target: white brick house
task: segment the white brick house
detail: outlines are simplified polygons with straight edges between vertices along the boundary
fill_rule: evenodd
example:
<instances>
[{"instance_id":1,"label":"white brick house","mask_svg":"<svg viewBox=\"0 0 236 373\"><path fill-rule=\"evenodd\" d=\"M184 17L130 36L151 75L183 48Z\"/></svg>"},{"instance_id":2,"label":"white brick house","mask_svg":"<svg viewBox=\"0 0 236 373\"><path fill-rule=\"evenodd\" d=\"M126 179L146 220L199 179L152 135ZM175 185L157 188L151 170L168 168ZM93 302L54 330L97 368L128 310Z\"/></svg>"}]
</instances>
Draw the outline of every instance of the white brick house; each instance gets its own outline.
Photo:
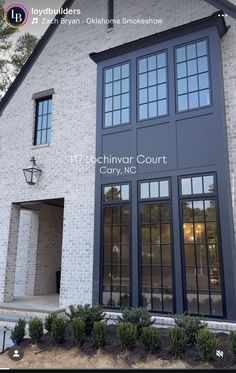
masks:
<instances>
[{"instance_id":1,"label":"white brick house","mask_svg":"<svg viewBox=\"0 0 236 373\"><path fill-rule=\"evenodd\" d=\"M236 51L236 8L228 1L214 1L194 0L129 0L114 0L114 19L144 18L163 19L160 24L116 24L110 29L107 25L82 23L73 25L63 24L50 26L34 53L0 104L0 302L10 302L16 297L27 295L43 295L56 293L56 272L61 270L60 307L65 307L71 304L102 303L109 308L119 309L121 305L146 306L153 312L162 313L182 312L187 309L191 312L236 320L236 254L234 240L234 227L236 223L234 183L236 163L236 77L235 73ZM127 54L144 49L143 56L165 48L165 40L172 43L175 37L172 31L175 27L178 43L168 46L168 65L168 78L174 82L174 52L179 45L190 45L194 42L198 43L198 26L201 40L209 40L209 49L212 54L215 39L220 40L222 64L218 54L218 61L208 57L208 66L211 71L211 83L219 86L205 87L201 97L199 82L197 92L202 118L207 123L210 116L223 118L215 133L213 128L211 142L216 137L222 146L209 161L212 151L205 151L204 146L198 150L203 156L203 160L186 166L180 155L176 166L156 172L139 171L136 180L128 177L99 179L94 163L79 162L77 155L93 157L110 151L106 141L100 148L100 136L107 137L98 130L102 114L103 86L101 72L109 67L133 59ZM195 232L192 246L195 254L195 262L188 266L184 246L188 247L185 234L181 235L182 225L174 221L172 242L158 244L166 248L172 245L173 252L172 265L164 266L163 262L155 268L161 271L161 285L156 285L160 290L162 306L154 308L155 280L153 276L150 287L142 278L141 269L144 277L144 265L136 251L141 244L135 231L138 221L132 221L133 244L129 241L132 252L127 267L131 268L135 278L129 274L129 286L120 273L119 302L112 294L115 290L114 275L110 271L111 289L106 290L105 269L107 264L99 257L103 246L99 244L103 222L101 216L101 186L130 183L130 193L134 204L136 185L145 178L144 174L148 174L145 180L169 178L170 188L177 191L177 178L188 175L203 178L214 174L218 181L219 201L219 216L222 226L211 243L207 232L205 241L197 241ZM66 1L65 6L81 9L81 20L107 17L107 0ZM51 138L37 138L38 128L35 124L40 114L40 102L52 99ZM31 186L27 184L22 171L33 155L42 172L38 184ZM217 258L222 249L221 262L210 266L210 250L215 250ZM219 73L223 75L224 103L213 89L220 88ZM206 250L206 265L198 264L198 249ZM168 267L173 285L164 287L164 270ZM199 231L203 228L207 231L209 224L205 207L205 217L199 220ZM175 94L169 89L170 99L168 105L171 112ZM190 270L195 273L196 279L186 279L185 274ZM155 139L155 124L152 120L149 127ZM126 149L127 144L117 138L120 149ZM182 221L191 229L197 221ZM182 275L178 272L178 265L184 257ZM186 119L182 114L174 123L182 123ZM138 147L143 148L138 139L147 135L143 133L137 135ZM179 126L177 130L177 142L183 135ZM192 295L196 294L196 303L189 304ZM144 40L144 46L134 45L140 39ZM131 75L131 90L137 89ZM232 186L231 192L224 192L224 186L230 189L229 180ZM157 42L146 41L154 34ZM221 10L227 13L227 17L215 13ZM167 298L174 306L164 306ZM42 114L49 117L49 106ZM119 261L120 272L126 267ZM130 301L122 303L124 294ZM190 25L180 32L182 25ZM126 56L122 59L122 45ZM198 71L190 76L197 76L202 72ZM111 293L111 299L107 299L107 291ZM150 267L154 277L153 261ZM116 132L111 128L108 136ZM205 194L200 202L207 200ZM109 263L113 269L116 262ZM218 297L217 306L213 296ZM133 211L133 220L138 212ZM153 47L151 52L144 48ZM205 278L206 284L199 285ZM143 54L137 54L137 61ZM156 102L159 111L160 100ZM198 55L195 59L200 64ZM224 229L224 221L228 228ZM133 146L132 140L128 145Z\"/></svg>"}]
</instances>

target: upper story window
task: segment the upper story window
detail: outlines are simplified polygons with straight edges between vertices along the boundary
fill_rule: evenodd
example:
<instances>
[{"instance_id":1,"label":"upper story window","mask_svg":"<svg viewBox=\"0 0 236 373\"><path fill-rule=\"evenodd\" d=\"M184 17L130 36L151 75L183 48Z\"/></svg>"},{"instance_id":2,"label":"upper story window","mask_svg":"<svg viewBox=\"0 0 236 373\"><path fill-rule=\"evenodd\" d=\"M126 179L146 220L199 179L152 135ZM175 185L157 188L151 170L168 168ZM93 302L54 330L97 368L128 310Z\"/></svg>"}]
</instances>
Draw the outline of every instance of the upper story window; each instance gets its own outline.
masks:
<instances>
[{"instance_id":1,"label":"upper story window","mask_svg":"<svg viewBox=\"0 0 236 373\"><path fill-rule=\"evenodd\" d=\"M130 63L124 63L119 65L105 69L105 73L104 106L105 127L109 127L119 125L126 124L130 122Z\"/></svg>"},{"instance_id":2,"label":"upper story window","mask_svg":"<svg viewBox=\"0 0 236 373\"><path fill-rule=\"evenodd\" d=\"M169 179L164 179L162 180L149 181L141 182L140 185L140 199L162 198L169 197L170 195Z\"/></svg>"},{"instance_id":3,"label":"upper story window","mask_svg":"<svg viewBox=\"0 0 236 373\"><path fill-rule=\"evenodd\" d=\"M213 175L203 175L205 176L199 175L201 176L187 177L183 177L181 180L181 192L182 196L188 196L202 194L212 194L216 192L216 185L215 176Z\"/></svg>"},{"instance_id":4,"label":"upper story window","mask_svg":"<svg viewBox=\"0 0 236 373\"><path fill-rule=\"evenodd\" d=\"M209 70L209 64L207 42L205 39L197 42L181 46L176 48L176 55L177 95L177 107L179 112L198 108L210 105L210 93Z\"/></svg>"},{"instance_id":5,"label":"upper story window","mask_svg":"<svg viewBox=\"0 0 236 373\"><path fill-rule=\"evenodd\" d=\"M52 102L52 97L48 97L36 101L36 111L35 130L34 145L45 144L49 144L51 140L51 124Z\"/></svg>"},{"instance_id":6,"label":"upper story window","mask_svg":"<svg viewBox=\"0 0 236 373\"><path fill-rule=\"evenodd\" d=\"M167 114L167 52L162 52L157 54L142 58L138 60L138 108L139 106L138 115L138 119L143 120L157 117L162 116Z\"/></svg>"}]
</instances>

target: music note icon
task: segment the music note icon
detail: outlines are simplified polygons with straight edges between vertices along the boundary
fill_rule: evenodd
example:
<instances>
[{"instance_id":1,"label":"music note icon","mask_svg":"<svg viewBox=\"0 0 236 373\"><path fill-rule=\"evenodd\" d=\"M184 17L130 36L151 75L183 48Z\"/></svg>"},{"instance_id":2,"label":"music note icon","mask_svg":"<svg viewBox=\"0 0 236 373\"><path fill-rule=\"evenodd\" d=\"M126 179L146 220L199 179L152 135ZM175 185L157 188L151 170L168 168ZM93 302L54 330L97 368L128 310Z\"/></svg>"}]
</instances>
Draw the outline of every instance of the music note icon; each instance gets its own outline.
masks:
<instances>
[{"instance_id":1,"label":"music note icon","mask_svg":"<svg viewBox=\"0 0 236 373\"><path fill-rule=\"evenodd\" d=\"M33 24L38 24L38 18L36 17L37 18L33 18L32 23Z\"/></svg>"}]
</instances>

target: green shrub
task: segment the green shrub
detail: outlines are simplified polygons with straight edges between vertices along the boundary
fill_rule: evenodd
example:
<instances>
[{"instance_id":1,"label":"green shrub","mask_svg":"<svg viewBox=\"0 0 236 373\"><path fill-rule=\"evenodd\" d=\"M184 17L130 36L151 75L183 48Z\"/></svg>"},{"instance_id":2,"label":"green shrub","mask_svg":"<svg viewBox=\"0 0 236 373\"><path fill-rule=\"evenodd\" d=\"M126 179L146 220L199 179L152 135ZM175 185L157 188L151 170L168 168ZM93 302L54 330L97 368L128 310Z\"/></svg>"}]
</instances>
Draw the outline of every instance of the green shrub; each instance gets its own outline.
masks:
<instances>
[{"instance_id":1,"label":"green shrub","mask_svg":"<svg viewBox=\"0 0 236 373\"><path fill-rule=\"evenodd\" d=\"M126 322L133 324L137 326L137 337L140 337L142 333L142 329L145 327L149 327L154 323L154 319L152 322L151 317L151 316L147 310L142 308L133 308L127 309L127 308L122 311L122 316L118 317L118 323L123 322L128 323Z\"/></svg>"},{"instance_id":2,"label":"green shrub","mask_svg":"<svg viewBox=\"0 0 236 373\"><path fill-rule=\"evenodd\" d=\"M144 327L142 333L142 341L144 346L148 351L153 352L158 351L161 347L161 342L160 333L158 329L153 327Z\"/></svg>"},{"instance_id":3,"label":"green shrub","mask_svg":"<svg viewBox=\"0 0 236 373\"><path fill-rule=\"evenodd\" d=\"M77 306L70 306L69 309L70 313L67 313L67 316L72 320L75 318L82 318L85 322L85 331L86 335L91 335L93 328L94 322L97 321L103 321L105 318L105 313L103 313L102 307L99 305L95 306L91 306L87 304L83 306L79 305Z\"/></svg>"},{"instance_id":4,"label":"green shrub","mask_svg":"<svg viewBox=\"0 0 236 373\"><path fill-rule=\"evenodd\" d=\"M53 341L57 344L62 344L64 341L65 335L65 331L66 323L64 319L58 317L54 319L52 323L52 335Z\"/></svg>"},{"instance_id":5,"label":"green shrub","mask_svg":"<svg viewBox=\"0 0 236 373\"><path fill-rule=\"evenodd\" d=\"M49 314L45 319L44 326L47 331L50 332L52 331L52 324L53 320L57 318L58 317L57 314L53 313Z\"/></svg>"},{"instance_id":6,"label":"green shrub","mask_svg":"<svg viewBox=\"0 0 236 373\"><path fill-rule=\"evenodd\" d=\"M96 321L94 322L93 331L92 333L93 337L94 345L98 348L99 348L105 345L106 341L106 325L104 322L100 321Z\"/></svg>"},{"instance_id":7,"label":"green shrub","mask_svg":"<svg viewBox=\"0 0 236 373\"><path fill-rule=\"evenodd\" d=\"M206 327L206 323L201 322L200 318L191 316L187 314L183 314L175 318L175 322L176 326L183 328L185 331L188 341L189 344L194 344L196 341L196 337L199 331L204 328Z\"/></svg>"},{"instance_id":8,"label":"green shrub","mask_svg":"<svg viewBox=\"0 0 236 373\"><path fill-rule=\"evenodd\" d=\"M85 321L81 318L74 318L72 321L72 330L73 336L75 343L79 345L80 346L82 346L84 342L85 338Z\"/></svg>"},{"instance_id":9,"label":"green shrub","mask_svg":"<svg viewBox=\"0 0 236 373\"><path fill-rule=\"evenodd\" d=\"M172 354L178 357L182 355L185 352L187 343L188 340L184 329L178 326L175 326L169 330L170 344L170 352L172 352Z\"/></svg>"},{"instance_id":10,"label":"green shrub","mask_svg":"<svg viewBox=\"0 0 236 373\"><path fill-rule=\"evenodd\" d=\"M43 321L40 319L36 317L31 320L30 319L29 326L29 335L32 342L33 343L37 343L41 337L42 337L44 333L43 328Z\"/></svg>"},{"instance_id":11,"label":"green shrub","mask_svg":"<svg viewBox=\"0 0 236 373\"><path fill-rule=\"evenodd\" d=\"M14 343L18 344L19 343L23 340L26 333L25 332L26 323L25 320L19 319L17 324L15 326L11 333L10 339L11 338L13 342Z\"/></svg>"},{"instance_id":12,"label":"green shrub","mask_svg":"<svg viewBox=\"0 0 236 373\"><path fill-rule=\"evenodd\" d=\"M130 350L134 347L136 342L137 336L137 326L132 323L128 322L120 322L118 325L118 334L122 345L125 349Z\"/></svg>"},{"instance_id":13,"label":"green shrub","mask_svg":"<svg viewBox=\"0 0 236 373\"><path fill-rule=\"evenodd\" d=\"M236 356L236 332L231 331L230 334L230 338L232 351L235 356Z\"/></svg>"},{"instance_id":14,"label":"green shrub","mask_svg":"<svg viewBox=\"0 0 236 373\"><path fill-rule=\"evenodd\" d=\"M217 341L214 335L210 331L205 328L201 330L200 330L197 336L196 337L196 342L197 346L201 359L205 361L210 359L212 353L215 348L216 350L217 345Z\"/></svg>"}]
</instances>

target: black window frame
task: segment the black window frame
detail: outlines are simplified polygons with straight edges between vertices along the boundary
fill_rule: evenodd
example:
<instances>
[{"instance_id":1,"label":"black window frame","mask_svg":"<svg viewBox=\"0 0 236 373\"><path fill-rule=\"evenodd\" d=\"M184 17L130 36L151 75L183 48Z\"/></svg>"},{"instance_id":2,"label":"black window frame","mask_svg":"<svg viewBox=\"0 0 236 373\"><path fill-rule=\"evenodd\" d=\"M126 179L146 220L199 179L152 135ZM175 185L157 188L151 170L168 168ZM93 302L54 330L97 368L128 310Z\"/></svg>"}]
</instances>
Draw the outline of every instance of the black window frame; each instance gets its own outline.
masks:
<instances>
[{"instance_id":1,"label":"black window frame","mask_svg":"<svg viewBox=\"0 0 236 373\"><path fill-rule=\"evenodd\" d=\"M102 73L102 125L102 129L105 130L110 130L116 128L116 129L124 127L124 128L128 127L131 123L131 112L132 90L132 64L130 59L122 61L121 62L110 65L104 67ZM122 68L122 65L126 65L127 63L129 66L129 76L124 78L120 77L122 78L115 80L112 79L109 83L113 83L112 84L117 81L121 81L120 82L124 79L129 79L129 91L115 95L113 93L113 87L112 90L112 95L110 96L106 96L106 71L118 67ZM129 95L129 106L124 108L123 109L128 109L129 111L129 121L124 123L114 124L113 123L113 112L119 110L121 113L123 107L119 107L121 108L114 111L112 102L112 110L110 111L106 111L105 104L105 102L107 98L111 98L113 103L113 97L120 96L120 99L122 99L122 94L126 94L128 93ZM108 126L105 125L105 117L106 113L111 113L112 115L112 125Z\"/></svg>"},{"instance_id":2,"label":"black window frame","mask_svg":"<svg viewBox=\"0 0 236 373\"><path fill-rule=\"evenodd\" d=\"M174 314L176 311L176 297L175 274L174 247L173 222L172 189L171 177L165 177L161 178L149 179L142 180L138 180L138 197L137 201L138 207L138 216L137 220L138 230L138 264L139 274L138 295L139 307L143 307L142 296L142 256L141 247L142 243L141 232L141 206L149 204L161 204L166 203L169 205L170 217L169 221L170 223L170 235L171 243L170 241L171 255L171 262L172 284L172 304L173 308L172 311L163 311L163 286L162 289L162 311L150 309L149 312L153 314L161 314L165 315ZM169 186L169 197L145 198L141 198L141 183L160 181L165 181L168 180ZM153 306L152 297L151 299L151 303ZM152 288L151 293L152 295ZM150 191L150 185L149 188Z\"/></svg>"},{"instance_id":3,"label":"black window frame","mask_svg":"<svg viewBox=\"0 0 236 373\"><path fill-rule=\"evenodd\" d=\"M207 36L203 37L192 40L187 41L187 42L176 45L173 49L174 55L174 72L175 100L175 111L176 115L182 114L190 112L194 112L197 110L201 110L212 107L213 105L213 98L211 72L211 60L210 45L209 38L210 37ZM207 105L200 106L200 105L194 108L188 108L184 110L179 110L178 105L178 83L177 64L178 66L177 57L177 49L183 47L187 47L188 45L195 44L196 44L202 41L206 41L206 45L207 53L206 55L208 60L208 68L209 88L205 88L200 90L199 89L195 92L198 92L198 99L199 97L199 92L202 90L209 89L209 104ZM199 73L197 68L197 74L196 72L197 80L198 80ZM187 87L187 90L186 95L188 96L190 92L189 92ZM189 75L186 75L186 79L188 79ZM182 61L187 63L188 60L184 60L186 61ZM188 104L189 107L189 101L187 96ZM196 59L198 58L197 56Z\"/></svg>"},{"instance_id":4,"label":"black window frame","mask_svg":"<svg viewBox=\"0 0 236 373\"><path fill-rule=\"evenodd\" d=\"M168 49L164 48L161 48L151 53L142 55L136 58L136 69L135 73L136 77L136 90L135 94L136 106L136 116L135 120L137 124L141 123L140 124L151 121L156 120L162 119L169 116L169 103L170 99L169 94L169 62ZM163 54L161 53L165 53L166 65L164 66L166 69L166 82L160 83L162 84L166 84L166 96L165 100L168 102L166 104L167 110L166 114L160 115L158 115L154 117L149 117L144 119L140 119L139 114L139 108L141 104L139 102L139 93L142 88L139 88L139 77L142 73L140 75L139 70L139 61L146 58L147 60L149 57L156 56L156 58L158 54ZM163 100L158 100L158 95L156 101L158 105L158 101L162 101ZM156 71L160 70L156 67L157 68L151 71ZM156 84L156 89L158 89L158 81ZM147 86L147 91L150 86L148 84ZM147 101L147 105L151 102ZM147 70L147 74L148 72L150 70Z\"/></svg>"},{"instance_id":5,"label":"black window frame","mask_svg":"<svg viewBox=\"0 0 236 373\"><path fill-rule=\"evenodd\" d=\"M204 316L215 319L224 319L226 316L226 304L225 293L224 274L223 255L222 251L221 228L220 219L219 200L218 191L217 174L214 170L213 172L209 172L185 175L178 175L179 207L180 216L179 218L180 230L180 234L182 271L183 293L183 301L184 311L188 313L187 300L186 268L184 241L184 232L183 227L184 221L183 217L182 202L185 201L206 201L210 199L215 201L216 221L218 244L219 265L220 279L221 290L222 308L222 315L208 314L210 315L203 315ZM214 176L214 192L210 193L204 193L204 189L202 194L194 194L182 195L182 189L181 180L185 178L203 177L206 176ZM207 261L208 283L209 281L209 260L208 249L207 251ZM208 292L209 296L210 312L211 310L211 292L209 287ZM191 315L200 317L202 314L196 313L191 313ZM195 267L197 267L196 254L195 255ZM206 220L204 216L204 224L206 224ZM197 306L199 312L199 300ZM196 245L195 240L194 241L194 245ZM200 289L196 289L197 292Z\"/></svg>"},{"instance_id":6,"label":"black window frame","mask_svg":"<svg viewBox=\"0 0 236 373\"><path fill-rule=\"evenodd\" d=\"M38 99L35 99L35 123L34 130L33 145L35 146L46 145L50 145L51 143L51 139L52 121L52 102L53 98L51 94L50 96L43 97ZM47 126L45 130L46 130L46 139L47 141L48 134L48 130L50 130L50 141L48 142L43 142L37 143L37 138L38 132L41 132L41 134L40 138L42 138L42 127L39 131L38 126L39 109L39 105L41 102L48 101L51 100L51 112L48 112L48 110L46 114L48 118L49 113L51 116L51 123L50 127ZM48 123L48 119L47 117L47 121Z\"/></svg>"},{"instance_id":7,"label":"black window frame","mask_svg":"<svg viewBox=\"0 0 236 373\"><path fill-rule=\"evenodd\" d=\"M124 307L120 305L119 306L105 305L103 303L103 291L104 255L104 207L111 207L109 208L127 206L129 207L129 218L130 218L128 226L129 226L129 264L127 265L129 268L129 304L128 308L132 306L132 187L131 182L120 182L116 183L111 183L101 184L101 200L102 206L101 211L100 238L101 236L100 245L100 264L99 287L99 303L104 309L109 310L119 310L128 307L126 306ZM104 187L113 187L118 185L120 186L125 185L129 185L129 200L124 200L118 199L107 201L104 198ZM120 301L121 299L121 290L120 292ZM120 269L122 265L120 262L119 267L120 265ZM112 293L112 291L109 292Z\"/></svg>"}]
</instances>

